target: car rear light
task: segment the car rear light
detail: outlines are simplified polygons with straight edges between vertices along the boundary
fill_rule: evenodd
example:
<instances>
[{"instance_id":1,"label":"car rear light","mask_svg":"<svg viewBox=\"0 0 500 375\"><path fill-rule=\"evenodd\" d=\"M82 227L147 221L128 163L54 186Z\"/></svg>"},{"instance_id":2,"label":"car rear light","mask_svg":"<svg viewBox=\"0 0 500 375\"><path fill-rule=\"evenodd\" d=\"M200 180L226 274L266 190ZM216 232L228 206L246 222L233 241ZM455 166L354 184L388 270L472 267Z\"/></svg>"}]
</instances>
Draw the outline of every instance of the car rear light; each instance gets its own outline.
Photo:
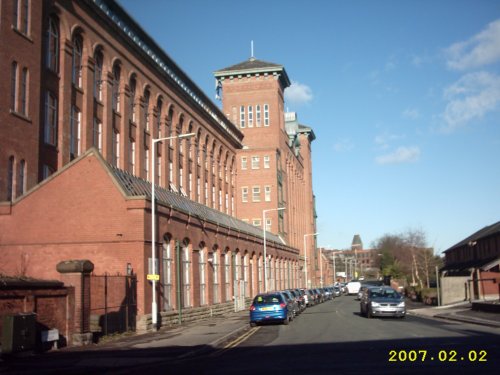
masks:
<instances>
[{"instance_id":1,"label":"car rear light","mask_svg":"<svg viewBox=\"0 0 500 375\"><path fill-rule=\"evenodd\" d=\"M281 304L280 302L280 307L283 308L287 307L286 306L286 304L282 302Z\"/></svg>"},{"instance_id":2,"label":"car rear light","mask_svg":"<svg viewBox=\"0 0 500 375\"><path fill-rule=\"evenodd\" d=\"M254 305L251 305L250 307L250 311L255 311L256 309Z\"/></svg>"}]
</instances>

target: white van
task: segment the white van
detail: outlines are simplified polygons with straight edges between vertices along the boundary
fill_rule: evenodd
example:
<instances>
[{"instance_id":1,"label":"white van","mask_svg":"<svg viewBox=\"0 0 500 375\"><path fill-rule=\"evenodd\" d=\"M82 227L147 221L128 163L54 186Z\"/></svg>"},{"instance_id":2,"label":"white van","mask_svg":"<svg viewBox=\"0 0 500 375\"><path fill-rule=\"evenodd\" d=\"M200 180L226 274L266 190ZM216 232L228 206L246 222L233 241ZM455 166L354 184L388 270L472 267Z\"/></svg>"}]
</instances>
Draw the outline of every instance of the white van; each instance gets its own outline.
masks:
<instances>
[{"instance_id":1,"label":"white van","mask_svg":"<svg viewBox=\"0 0 500 375\"><path fill-rule=\"evenodd\" d=\"M358 281L350 281L352 282L348 282L346 286L348 295L357 295L361 286L361 283Z\"/></svg>"}]
</instances>

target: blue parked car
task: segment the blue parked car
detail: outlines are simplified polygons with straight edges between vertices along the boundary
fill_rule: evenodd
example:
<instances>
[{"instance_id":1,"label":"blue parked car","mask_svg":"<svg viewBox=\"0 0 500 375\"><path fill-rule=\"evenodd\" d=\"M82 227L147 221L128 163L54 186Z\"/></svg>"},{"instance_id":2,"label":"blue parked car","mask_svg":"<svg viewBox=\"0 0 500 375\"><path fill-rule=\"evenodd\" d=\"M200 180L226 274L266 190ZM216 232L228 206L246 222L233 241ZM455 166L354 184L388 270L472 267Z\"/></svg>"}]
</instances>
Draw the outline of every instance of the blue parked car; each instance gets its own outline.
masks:
<instances>
[{"instance_id":1,"label":"blue parked car","mask_svg":"<svg viewBox=\"0 0 500 375\"><path fill-rule=\"evenodd\" d=\"M280 321L287 326L293 319L293 311L292 300L287 298L280 292L272 292L274 293L260 294L255 297L251 306L250 307L250 325L253 327L262 322L275 321Z\"/></svg>"}]
</instances>

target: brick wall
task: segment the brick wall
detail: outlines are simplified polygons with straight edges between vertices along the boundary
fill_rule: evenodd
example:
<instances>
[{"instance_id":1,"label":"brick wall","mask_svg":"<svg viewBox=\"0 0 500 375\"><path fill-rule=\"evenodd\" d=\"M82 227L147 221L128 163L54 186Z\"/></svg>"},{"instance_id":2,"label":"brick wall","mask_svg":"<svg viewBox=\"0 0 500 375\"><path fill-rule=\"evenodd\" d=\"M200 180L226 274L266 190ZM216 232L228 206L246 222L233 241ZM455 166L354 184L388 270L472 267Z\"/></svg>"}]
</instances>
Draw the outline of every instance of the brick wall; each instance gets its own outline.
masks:
<instances>
[{"instance_id":1,"label":"brick wall","mask_svg":"<svg viewBox=\"0 0 500 375\"><path fill-rule=\"evenodd\" d=\"M37 345L40 346L40 332L45 330L54 329L58 329L60 337L58 344L59 347L71 344L71 336L74 331L73 320L74 312L72 308L74 304L75 293L73 288L69 287L64 287L62 283L54 282L45 282L18 280L9 277L9 280L1 279L2 287L0 290L0 339L2 338L3 324L3 316L21 313L35 313L37 325ZM71 318L68 321L67 316Z\"/></svg>"}]
</instances>

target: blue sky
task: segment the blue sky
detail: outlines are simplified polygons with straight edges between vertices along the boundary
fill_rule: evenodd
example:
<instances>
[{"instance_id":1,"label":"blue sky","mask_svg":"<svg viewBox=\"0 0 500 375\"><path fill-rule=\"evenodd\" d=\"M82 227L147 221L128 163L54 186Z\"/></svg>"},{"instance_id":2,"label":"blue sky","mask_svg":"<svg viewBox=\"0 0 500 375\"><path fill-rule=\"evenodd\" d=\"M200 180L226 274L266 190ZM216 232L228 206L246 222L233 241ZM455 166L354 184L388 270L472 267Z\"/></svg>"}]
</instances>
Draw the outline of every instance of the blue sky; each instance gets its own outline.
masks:
<instances>
[{"instance_id":1,"label":"blue sky","mask_svg":"<svg viewBox=\"0 0 500 375\"><path fill-rule=\"evenodd\" d=\"M440 253L479 229L500 220L500 2L496 0L340 1L336 0L286 1L191 0L175 1L145 0L118 0L122 5L209 97L214 98L214 71L244 61L250 57L252 39L255 58L283 65L293 83L286 93L286 108L297 113L300 122L313 128L317 138L313 144L313 184L317 202L319 245L339 249L349 248L354 234L360 234L366 249L383 234L397 234L416 229L426 232L428 244Z\"/></svg>"}]
</instances>

